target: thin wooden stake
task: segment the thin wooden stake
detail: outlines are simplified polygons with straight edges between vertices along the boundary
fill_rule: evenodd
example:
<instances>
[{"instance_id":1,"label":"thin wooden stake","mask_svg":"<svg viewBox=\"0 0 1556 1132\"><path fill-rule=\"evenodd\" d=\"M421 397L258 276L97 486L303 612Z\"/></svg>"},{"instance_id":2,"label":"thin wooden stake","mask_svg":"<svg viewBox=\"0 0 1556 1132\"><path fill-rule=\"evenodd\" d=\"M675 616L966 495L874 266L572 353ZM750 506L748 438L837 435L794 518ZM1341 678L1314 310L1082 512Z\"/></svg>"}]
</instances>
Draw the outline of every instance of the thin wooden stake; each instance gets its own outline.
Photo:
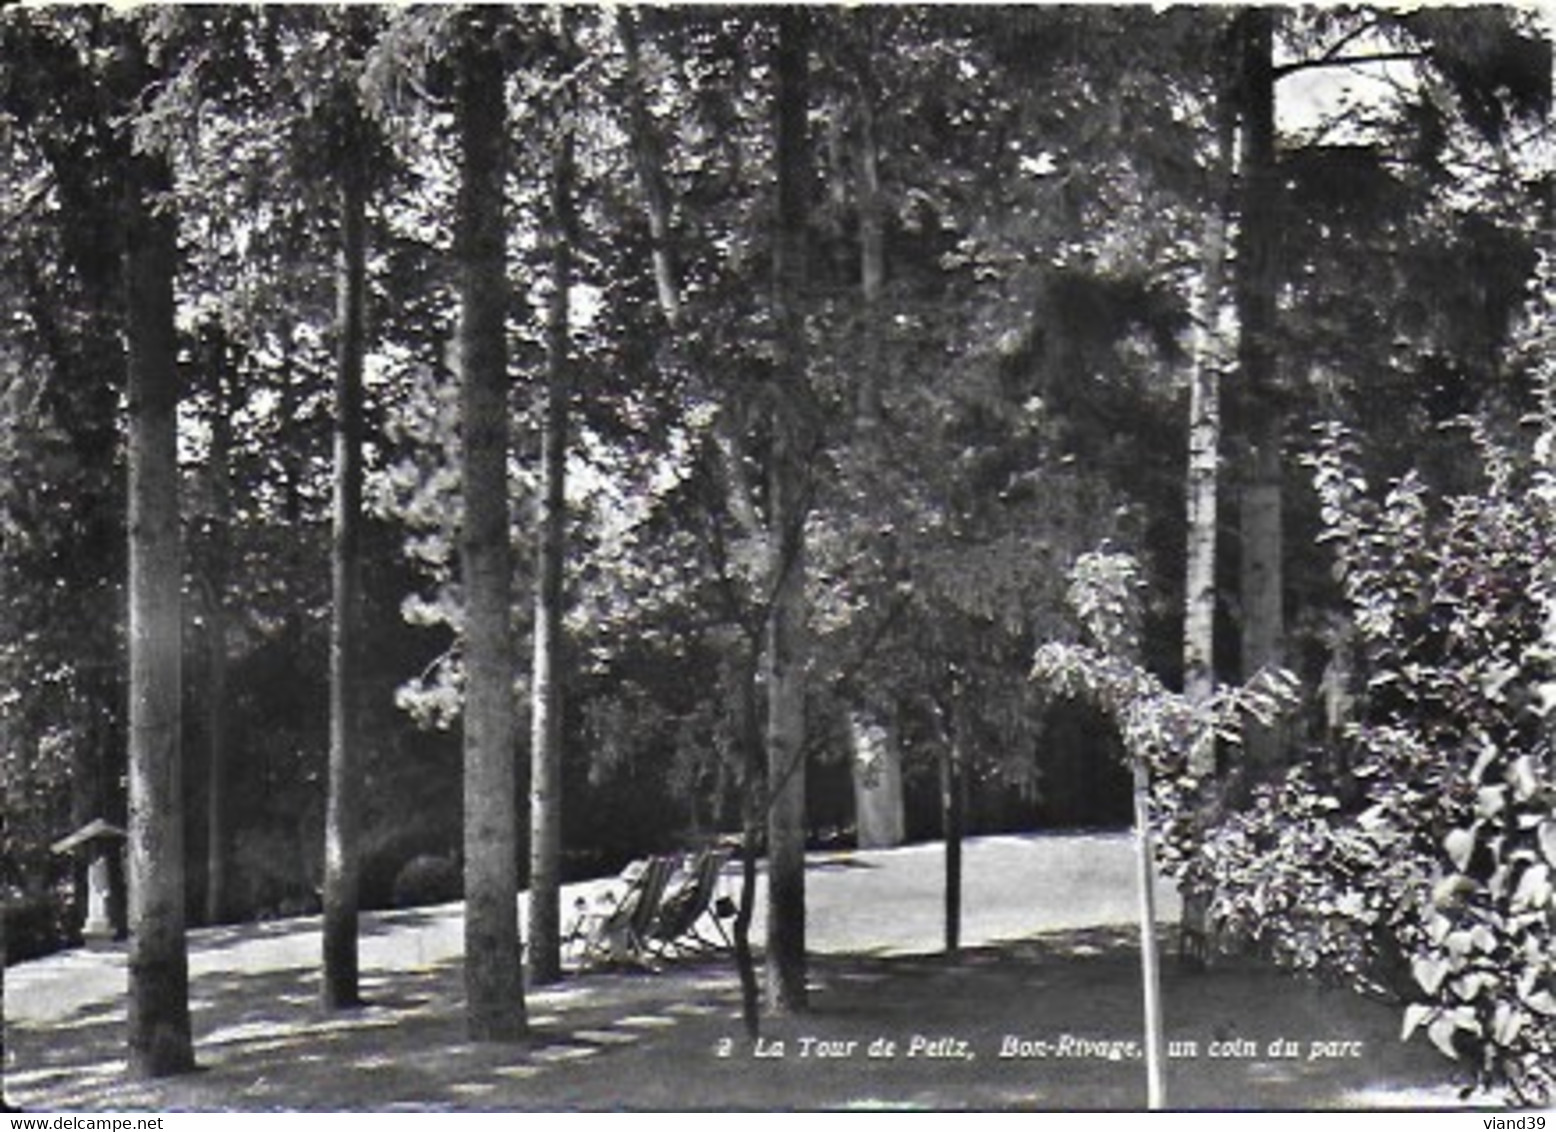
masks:
<instances>
[{"instance_id":1,"label":"thin wooden stake","mask_svg":"<svg viewBox=\"0 0 1556 1132\"><path fill-rule=\"evenodd\" d=\"M1136 758L1134 762L1134 809L1138 864L1141 954L1144 1000L1144 1017L1148 1104L1150 1111L1166 1108L1165 1069L1165 1045L1156 926L1154 850L1152 842L1149 809L1149 776L1144 760Z\"/></svg>"}]
</instances>

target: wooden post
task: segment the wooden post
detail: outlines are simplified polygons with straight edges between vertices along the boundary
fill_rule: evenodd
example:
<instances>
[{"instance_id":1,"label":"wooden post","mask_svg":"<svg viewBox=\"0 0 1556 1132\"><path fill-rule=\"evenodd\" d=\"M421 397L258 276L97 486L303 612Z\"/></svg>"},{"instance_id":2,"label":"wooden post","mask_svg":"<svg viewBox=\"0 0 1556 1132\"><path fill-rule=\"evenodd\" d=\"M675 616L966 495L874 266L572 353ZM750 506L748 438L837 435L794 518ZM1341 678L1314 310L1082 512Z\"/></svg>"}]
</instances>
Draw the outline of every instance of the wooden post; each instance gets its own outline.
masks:
<instances>
[{"instance_id":1,"label":"wooden post","mask_svg":"<svg viewBox=\"0 0 1556 1132\"><path fill-rule=\"evenodd\" d=\"M1148 1109L1159 1110L1166 1106L1164 1073L1165 1047L1156 925L1154 852L1150 826L1149 803L1149 774L1144 760L1136 756L1133 760L1134 784L1134 816L1136 831L1140 919L1141 954L1144 1000L1144 1016Z\"/></svg>"}]
</instances>

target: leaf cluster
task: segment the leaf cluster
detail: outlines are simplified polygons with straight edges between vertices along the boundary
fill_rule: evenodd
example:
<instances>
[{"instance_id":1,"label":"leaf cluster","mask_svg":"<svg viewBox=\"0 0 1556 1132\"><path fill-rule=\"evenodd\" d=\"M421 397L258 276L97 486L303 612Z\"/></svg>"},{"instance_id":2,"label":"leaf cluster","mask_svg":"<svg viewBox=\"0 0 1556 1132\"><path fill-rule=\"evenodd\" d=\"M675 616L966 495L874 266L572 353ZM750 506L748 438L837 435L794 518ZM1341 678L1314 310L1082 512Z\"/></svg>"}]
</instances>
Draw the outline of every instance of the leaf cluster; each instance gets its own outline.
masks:
<instances>
[{"instance_id":1,"label":"leaf cluster","mask_svg":"<svg viewBox=\"0 0 1556 1132\"><path fill-rule=\"evenodd\" d=\"M1257 792L1253 806L1212 830L1208 850L1222 920L1270 945L1292 965L1386 990L1404 999L1403 1036L1422 1031L1440 1051L1464 1063L1475 1085L1506 1088L1526 1102L1551 1098L1556 1034L1556 883L1556 769L1552 745L1556 684L1556 593L1549 560L1556 545L1556 470L1549 461L1553 437L1547 425L1530 452L1503 449L1471 421L1485 479L1481 490L1440 499L1409 475L1376 497L1355 465L1355 438L1338 426L1325 427L1313 465L1327 543L1331 545L1366 677L1362 710L1346 730L1349 783L1324 782L1302 767Z\"/></svg>"}]
</instances>

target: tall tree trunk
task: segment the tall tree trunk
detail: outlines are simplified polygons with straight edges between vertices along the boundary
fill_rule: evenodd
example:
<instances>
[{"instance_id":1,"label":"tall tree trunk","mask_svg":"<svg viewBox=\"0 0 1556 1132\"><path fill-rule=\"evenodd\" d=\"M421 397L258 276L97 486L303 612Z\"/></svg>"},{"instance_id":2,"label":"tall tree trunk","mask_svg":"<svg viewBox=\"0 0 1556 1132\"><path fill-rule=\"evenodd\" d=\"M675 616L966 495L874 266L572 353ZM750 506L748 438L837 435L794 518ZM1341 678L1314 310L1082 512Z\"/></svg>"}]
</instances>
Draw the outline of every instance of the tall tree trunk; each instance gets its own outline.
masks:
<instances>
[{"instance_id":1,"label":"tall tree trunk","mask_svg":"<svg viewBox=\"0 0 1556 1132\"><path fill-rule=\"evenodd\" d=\"M965 806L965 784L960 695L953 691L953 700L946 717L940 768L941 814L944 843L944 950L948 956L955 957L960 951L963 871L962 865Z\"/></svg>"},{"instance_id":2,"label":"tall tree trunk","mask_svg":"<svg viewBox=\"0 0 1556 1132\"><path fill-rule=\"evenodd\" d=\"M1190 388L1190 409L1187 500L1188 533L1184 633L1184 694L1193 703L1203 703L1213 695L1216 682L1214 645L1217 598L1216 573L1219 515L1218 500L1221 436L1219 345L1215 325L1220 309L1219 298L1224 275L1226 222L1224 210L1218 203L1206 221L1203 254L1203 287ZM1190 772L1201 777L1216 773L1214 746L1192 752Z\"/></svg>"},{"instance_id":3,"label":"tall tree trunk","mask_svg":"<svg viewBox=\"0 0 1556 1132\"><path fill-rule=\"evenodd\" d=\"M554 982L561 977L560 910L561 861L563 677L561 673L566 460L568 440L569 360L569 294L572 273L574 146L571 102L560 107L551 191L552 283L547 330L548 363L542 444L543 492L540 520L531 703L531 834L527 948L528 975L534 986Z\"/></svg>"},{"instance_id":4,"label":"tall tree trunk","mask_svg":"<svg viewBox=\"0 0 1556 1132\"><path fill-rule=\"evenodd\" d=\"M766 737L769 788L768 835L769 862L766 955L769 1006L777 1013L793 1013L806 1009L805 800L805 677L806 477L808 472L805 331L799 299L804 275L803 248L806 213L807 13L793 6L781 10L776 51L775 130L777 189L773 261L774 379L768 509L768 540L771 583L764 656L768 706Z\"/></svg>"},{"instance_id":5,"label":"tall tree trunk","mask_svg":"<svg viewBox=\"0 0 1556 1132\"><path fill-rule=\"evenodd\" d=\"M225 598L230 561L230 483L231 417L238 379L232 371L230 348L224 332L220 330L212 351L213 406L209 468L211 509L209 566L206 579L207 702L206 711L207 770L205 923L223 923L227 913L228 804L227 799L229 763L227 755L227 614Z\"/></svg>"},{"instance_id":6,"label":"tall tree trunk","mask_svg":"<svg viewBox=\"0 0 1556 1132\"><path fill-rule=\"evenodd\" d=\"M5 890L0 890L0 1113L9 1113L17 1111L8 1103L4 1086L4 1068L6 1064L6 1046L5 1037L6 1023L4 1011L5 970L8 964L7 955L6 925L9 911ZM3 834L3 816L0 816L0 834Z\"/></svg>"},{"instance_id":7,"label":"tall tree trunk","mask_svg":"<svg viewBox=\"0 0 1556 1132\"><path fill-rule=\"evenodd\" d=\"M7 1102L5 1086L5 1069L8 1064L6 1053L5 971L8 967L8 927L10 908L10 883L0 884L0 1112L7 1113L17 1111ZM0 840L6 840L8 835L6 815L9 811L9 801L4 783L0 783ZM12 730L6 715L0 715L0 739L9 751L13 740Z\"/></svg>"},{"instance_id":8,"label":"tall tree trunk","mask_svg":"<svg viewBox=\"0 0 1556 1132\"><path fill-rule=\"evenodd\" d=\"M871 34L862 58L858 76L858 192L863 348L856 398L855 421L859 441L871 449L865 454L877 458L877 434L881 416L881 391L884 329L880 313L885 280L884 229L884 206L879 166L879 145L876 126L876 84L870 63L878 46L874 20L868 23Z\"/></svg>"},{"instance_id":9,"label":"tall tree trunk","mask_svg":"<svg viewBox=\"0 0 1556 1132\"><path fill-rule=\"evenodd\" d=\"M145 152L130 160L126 202L126 287L129 376L129 590L130 708L128 848L131 934L128 987L128 1064L135 1077L161 1076L190 1071L194 1066L189 1009L186 934L183 789L181 759L181 558L177 452L178 379L173 286L177 254L176 223L171 207L172 174L165 154Z\"/></svg>"},{"instance_id":10,"label":"tall tree trunk","mask_svg":"<svg viewBox=\"0 0 1556 1132\"><path fill-rule=\"evenodd\" d=\"M4 1005L4 971L7 964L6 947L6 904L4 896L0 894L0 1113L13 1113L21 1111L8 1103L4 1083L4 1071L6 1051Z\"/></svg>"},{"instance_id":11,"label":"tall tree trunk","mask_svg":"<svg viewBox=\"0 0 1556 1132\"><path fill-rule=\"evenodd\" d=\"M871 63L878 46L875 20L866 22L867 39L857 67L857 121L856 166L859 221L861 295L860 360L855 397L854 465L862 471L860 486L875 482L884 458L880 441L881 389L884 367L882 301L885 279L884 224L875 105L876 85ZM853 770L857 840L860 848L899 846L904 838L904 801L902 788L901 751L889 729L877 724L862 705L849 714L855 749Z\"/></svg>"},{"instance_id":12,"label":"tall tree trunk","mask_svg":"<svg viewBox=\"0 0 1556 1132\"><path fill-rule=\"evenodd\" d=\"M753 639L748 655L748 671L739 684L739 728L742 763L741 816L742 824L740 894L733 926L733 944L742 993L742 1018L748 1037L754 1041L760 1034L760 990L750 938L750 926L754 915L757 883L757 867L766 801L762 730L756 695L756 672L759 664L760 642Z\"/></svg>"},{"instance_id":13,"label":"tall tree trunk","mask_svg":"<svg viewBox=\"0 0 1556 1132\"><path fill-rule=\"evenodd\" d=\"M1243 461L1239 520L1241 532L1241 669L1245 680L1261 668L1281 665L1284 651L1282 449L1283 420L1276 383L1276 323L1279 172L1276 165L1273 48L1275 9L1254 7L1241 14L1241 178L1237 302L1240 329L1239 356L1243 418ZM1253 771L1261 773L1280 762L1280 728L1250 723L1244 738Z\"/></svg>"},{"instance_id":14,"label":"tall tree trunk","mask_svg":"<svg viewBox=\"0 0 1556 1132\"><path fill-rule=\"evenodd\" d=\"M465 975L468 1032L473 1041L519 1039L526 1030L517 911L514 654L510 617L511 564L507 467L508 417L505 321L507 306L504 211L504 157L508 146L503 63L493 43L495 10L473 9L463 30L455 116L463 165L456 224L457 283L461 301L460 347L464 516L461 544L465 607L464 807Z\"/></svg>"},{"instance_id":15,"label":"tall tree trunk","mask_svg":"<svg viewBox=\"0 0 1556 1132\"><path fill-rule=\"evenodd\" d=\"M1217 592L1220 457L1222 428L1220 387L1223 358L1219 325L1225 272L1229 174L1232 157L1232 121L1229 107L1221 106L1216 114L1218 134L1218 167L1213 171L1202 252L1202 291L1198 306L1191 377L1187 488L1187 541L1183 654L1185 695L1191 704L1203 704L1213 696L1216 682L1214 641ZM1192 870L1183 885L1180 928L1180 958L1190 966L1202 966L1208 958L1209 894ZM1200 781L1202 796L1208 800L1217 771L1216 747L1212 740L1189 752L1189 772Z\"/></svg>"},{"instance_id":16,"label":"tall tree trunk","mask_svg":"<svg viewBox=\"0 0 1556 1132\"><path fill-rule=\"evenodd\" d=\"M276 466L281 479L281 509L285 529L300 535L286 541L279 554L281 569L288 578L306 577L315 568L309 539L305 538L303 485L307 472L309 444L300 426L302 420L301 371L305 363L289 327L283 327L279 334L278 400L277 427L272 439L276 447ZM291 778L288 749L297 745L266 743L259 746L259 781L265 796L282 789ZM305 654L305 603L288 600L282 609L281 656L298 657Z\"/></svg>"},{"instance_id":17,"label":"tall tree trunk","mask_svg":"<svg viewBox=\"0 0 1556 1132\"><path fill-rule=\"evenodd\" d=\"M670 196L663 174L663 148L647 105L634 15L629 7L617 13L617 30L627 65L626 92L634 166L648 216L656 296L675 345L684 324L678 272L672 245ZM769 802L765 786L763 736L756 705L760 644L753 644L747 684L740 689L743 765L741 802L742 822L742 883L733 929L734 954L742 989L742 1015L747 1033L754 1039L760 1030L760 991L750 937L757 887L757 859ZM743 445L725 410L716 422L720 471L730 512L748 538L765 542L769 535L757 515L745 469Z\"/></svg>"},{"instance_id":18,"label":"tall tree trunk","mask_svg":"<svg viewBox=\"0 0 1556 1132\"><path fill-rule=\"evenodd\" d=\"M360 685L363 380L365 340L366 188L354 158L357 147L348 144L340 173L340 239L337 270L338 342L335 379L332 573L332 614L330 638L330 737L323 887L323 1003L334 1010L360 1004L358 940L362 755Z\"/></svg>"}]
</instances>

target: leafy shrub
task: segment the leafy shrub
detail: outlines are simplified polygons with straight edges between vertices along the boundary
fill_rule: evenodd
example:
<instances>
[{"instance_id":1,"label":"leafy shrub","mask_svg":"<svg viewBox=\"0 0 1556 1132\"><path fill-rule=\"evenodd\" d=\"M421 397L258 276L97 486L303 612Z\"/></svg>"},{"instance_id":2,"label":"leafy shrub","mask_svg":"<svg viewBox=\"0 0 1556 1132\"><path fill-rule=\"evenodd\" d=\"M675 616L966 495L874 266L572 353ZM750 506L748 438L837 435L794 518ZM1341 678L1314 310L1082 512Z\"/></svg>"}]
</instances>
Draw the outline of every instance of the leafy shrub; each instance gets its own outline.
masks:
<instances>
[{"instance_id":1,"label":"leafy shrub","mask_svg":"<svg viewBox=\"0 0 1556 1132\"><path fill-rule=\"evenodd\" d=\"M1213 913L1226 925L1273 943L1277 959L1375 984L1390 966L1409 977L1388 979L1404 1000L1403 1036L1423 1032L1441 1052L1466 1064L1476 1086L1505 1088L1524 1101L1547 1101L1556 1093L1556 898L1556 767L1551 742L1556 702L1556 459L1556 436L1548 429L1522 462L1470 425L1485 465L1486 487L1478 493L1434 501L1418 478L1407 475L1376 500L1356 470L1351 438L1338 426L1325 427L1314 465L1326 540L1332 544L1368 680L1359 717L1345 729L1356 787L1346 804L1302 767L1256 793L1252 807L1226 817L1210 832L1204 855L1218 891Z\"/></svg>"},{"instance_id":2,"label":"leafy shrub","mask_svg":"<svg viewBox=\"0 0 1556 1132\"><path fill-rule=\"evenodd\" d=\"M444 903L459 899L462 893L462 876L458 864L448 857L424 854L412 858L397 874L393 887L393 899L395 906L401 908Z\"/></svg>"},{"instance_id":3,"label":"leafy shrub","mask_svg":"<svg viewBox=\"0 0 1556 1132\"><path fill-rule=\"evenodd\" d=\"M1071 571L1068 602L1090 643L1049 642L1037 649L1032 677L1055 693L1086 696L1108 715L1118 728L1126 756L1149 774L1152 820L1164 873L1187 891L1204 892L1211 887L1204 844L1209 817L1218 807L1214 782L1199 778L1192 769L1218 740L1240 744L1244 724L1250 719L1268 726L1296 700L1298 684L1288 671L1260 671L1243 686L1223 686L1199 703L1169 689L1138 661L1141 574L1133 556L1104 549L1080 556Z\"/></svg>"},{"instance_id":4,"label":"leafy shrub","mask_svg":"<svg viewBox=\"0 0 1556 1132\"><path fill-rule=\"evenodd\" d=\"M9 965L44 956L79 944L80 936L75 927L68 902L57 892L32 894L14 894L0 906L0 914L4 914L5 963Z\"/></svg>"},{"instance_id":5,"label":"leafy shrub","mask_svg":"<svg viewBox=\"0 0 1556 1132\"><path fill-rule=\"evenodd\" d=\"M1406 476L1377 507L1365 504L1357 477L1345 471L1344 433L1331 428L1317 466L1319 491L1370 668L1369 710L1352 732L1362 754L1369 804L1356 823L1380 848L1412 866L1411 902L1399 931L1419 993L1405 1012L1405 1034L1424 1026L1432 1043L1451 1056L1468 1058L1481 1085L1505 1085L1525 1099L1548 1099L1556 1085L1556 912L1551 873L1556 864L1556 791L1548 714L1556 698L1556 596L1551 567L1556 544L1556 467L1547 430L1523 466L1475 427L1488 485L1479 494L1450 498L1434 513L1418 480Z\"/></svg>"}]
</instances>

